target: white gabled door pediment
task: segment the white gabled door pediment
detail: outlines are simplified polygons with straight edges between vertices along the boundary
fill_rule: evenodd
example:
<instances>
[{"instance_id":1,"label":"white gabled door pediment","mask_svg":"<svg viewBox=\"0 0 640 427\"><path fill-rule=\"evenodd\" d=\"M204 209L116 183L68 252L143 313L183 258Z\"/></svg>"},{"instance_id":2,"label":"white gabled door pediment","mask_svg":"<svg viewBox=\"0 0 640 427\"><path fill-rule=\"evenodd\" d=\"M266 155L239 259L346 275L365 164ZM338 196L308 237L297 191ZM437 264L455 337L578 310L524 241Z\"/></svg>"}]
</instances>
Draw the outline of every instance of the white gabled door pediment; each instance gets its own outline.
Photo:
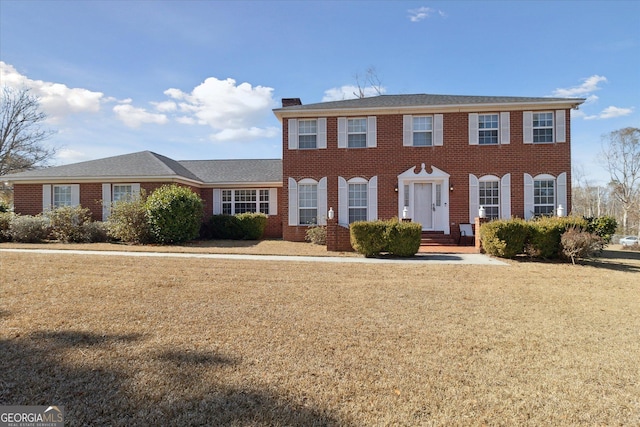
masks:
<instances>
[{"instance_id":1,"label":"white gabled door pediment","mask_svg":"<svg viewBox=\"0 0 640 427\"><path fill-rule=\"evenodd\" d=\"M404 172L397 177L400 179L409 179L413 180L418 179L442 179L451 177L450 175L434 166L431 166L432 173L427 172L426 165L422 163L420 172L414 172L418 167L413 167Z\"/></svg>"}]
</instances>

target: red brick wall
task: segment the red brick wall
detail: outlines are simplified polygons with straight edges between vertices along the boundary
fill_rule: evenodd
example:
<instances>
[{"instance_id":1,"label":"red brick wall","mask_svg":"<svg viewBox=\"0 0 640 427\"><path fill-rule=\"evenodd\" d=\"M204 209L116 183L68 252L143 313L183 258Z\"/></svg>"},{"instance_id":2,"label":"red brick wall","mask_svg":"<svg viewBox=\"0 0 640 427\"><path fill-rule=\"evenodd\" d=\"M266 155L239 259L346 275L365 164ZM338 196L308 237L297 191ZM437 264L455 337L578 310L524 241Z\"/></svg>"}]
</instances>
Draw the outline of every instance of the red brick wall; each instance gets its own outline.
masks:
<instances>
[{"instance_id":1,"label":"red brick wall","mask_svg":"<svg viewBox=\"0 0 640 427\"><path fill-rule=\"evenodd\" d=\"M43 199L42 190L43 188L41 184L14 184L13 188L14 194L14 211L19 214L26 215L36 215L42 212L42 203Z\"/></svg>"},{"instance_id":2,"label":"red brick wall","mask_svg":"<svg viewBox=\"0 0 640 427\"><path fill-rule=\"evenodd\" d=\"M312 177L315 181L327 176L327 206L338 209L337 177L341 176L348 180L353 177L369 178L378 175L378 218L387 219L398 215L397 196L395 189L398 175L411 167L419 167L424 162L429 173L434 166L450 174L450 184L455 188L450 194L450 220L452 233L457 232L459 223L469 223L469 172L479 177L490 174L500 177L511 172L511 215L517 217L524 217L524 172L533 176L544 173L556 176L563 172L567 173L567 197L569 204L566 212L570 212L571 188L570 111L566 109L566 127L567 143L523 144L523 115L521 111L511 111L510 116L510 144L500 145L469 145L468 128L468 113L445 113L443 117L444 146L432 147L403 147L403 118L401 114L377 115L377 148L337 149L337 117L327 117L327 149L305 150L288 150L288 119L283 119L283 195L288 195L288 177L298 180ZM288 226L288 197L285 197L280 209L283 217L283 238L287 240L304 241L305 226Z\"/></svg>"}]
</instances>

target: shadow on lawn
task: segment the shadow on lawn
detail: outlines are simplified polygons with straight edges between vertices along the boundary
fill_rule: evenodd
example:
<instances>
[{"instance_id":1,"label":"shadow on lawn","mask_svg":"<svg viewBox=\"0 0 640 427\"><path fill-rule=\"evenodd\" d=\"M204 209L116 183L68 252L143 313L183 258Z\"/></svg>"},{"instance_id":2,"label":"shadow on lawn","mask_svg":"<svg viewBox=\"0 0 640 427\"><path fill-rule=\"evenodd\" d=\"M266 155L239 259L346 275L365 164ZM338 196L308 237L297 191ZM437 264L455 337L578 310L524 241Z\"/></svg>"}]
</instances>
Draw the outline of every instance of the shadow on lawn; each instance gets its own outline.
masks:
<instances>
[{"instance_id":1,"label":"shadow on lawn","mask_svg":"<svg viewBox=\"0 0 640 427\"><path fill-rule=\"evenodd\" d=\"M144 339L139 335L100 335L77 331L54 332L40 331L26 336L0 340L0 364L3 368L0 380L0 405L64 405L67 425L230 425L346 425L327 411L290 401L270 391L240 388L206 379L206 374L226 366L241 363L232 357L204 352L194 352L174 349L147 355L143 360L127 351L128 346ZM85 364L81 362L66 363L64 357L69 350L78 350L83 354L96 350L107 350L114 355L109 356L110 362L97 367L95 361ZM158 371L160 382L146 382L147 376L140 380L137 367L146 363L159 364ZM118 351L117 346L123 346L122 351Z\"/></svg>"}]
</instances>

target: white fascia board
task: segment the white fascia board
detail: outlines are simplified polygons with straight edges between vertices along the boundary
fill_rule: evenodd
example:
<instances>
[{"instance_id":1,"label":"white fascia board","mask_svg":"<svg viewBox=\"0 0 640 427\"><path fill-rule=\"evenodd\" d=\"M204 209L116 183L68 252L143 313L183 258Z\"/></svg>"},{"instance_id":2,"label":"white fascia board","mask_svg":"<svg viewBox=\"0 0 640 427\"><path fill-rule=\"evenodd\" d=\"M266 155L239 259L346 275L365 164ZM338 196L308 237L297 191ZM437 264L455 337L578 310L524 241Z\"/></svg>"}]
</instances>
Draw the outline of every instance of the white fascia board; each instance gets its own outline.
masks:
<instances>
[{"instance_id":1,"label":"white fascia board","mask_svg":"<svg viewBox=\"0 0 640 427\"><path fill-rule=\"evenodd\" d=\"M76 177L72 176L66 177L52 177L48 178L39 176L40 177L25 177L17 179L7 179L12 184L46 184L73 183L102 183L106 182L117 183L146 182L170 182L181 183L201 187L203 183L199 181L173 176L112 176L90 177Z\"/></svg>"},{"instance_id":2,"label":"white fascia board","mask_svg":"<svg viewBox=\"0 0 640 427\"><path fill-rule=\"evenodd\" d=\"M226 182L206 183L201 186L203 188L268 188L283 187L283 183L280 181L276 182Z\"/></svg>"}]
</instances>

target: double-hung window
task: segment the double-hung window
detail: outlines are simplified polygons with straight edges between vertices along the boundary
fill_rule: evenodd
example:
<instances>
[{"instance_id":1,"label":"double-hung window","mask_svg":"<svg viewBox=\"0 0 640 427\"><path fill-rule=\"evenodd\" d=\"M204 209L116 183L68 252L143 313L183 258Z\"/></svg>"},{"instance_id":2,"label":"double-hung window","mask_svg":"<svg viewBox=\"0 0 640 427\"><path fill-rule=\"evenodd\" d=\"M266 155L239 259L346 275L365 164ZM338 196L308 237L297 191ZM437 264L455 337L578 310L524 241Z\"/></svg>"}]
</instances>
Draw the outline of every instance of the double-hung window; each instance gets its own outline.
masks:
<instances>
[{"instance_id":1,"label":"double-hung window","mask_svg":"<svg viewBox=\"0 0 640 427\"><path fill-rule=\"evenodd\" d=\"M478 144L482 145L493 144L498 144L498 133L499 129L498 124L498 114L478 114Z\"/></svg>"},{"instance_id":2,"label":"double-hung window","mask_svg":"<svg viewBox=\"0 0 640 427\"><path fill-rule=\"evenodd\" d=\"M349 223L357 221L367 221L367 197L368 191L366 183L348 183L348 201L349 219Z\"/></svg>"},{"instance_id":3,"label":"double-hung window","mask_svg":"<svg viewBox=\"0 0 640 427\"><path fill-rule=\"evenodd\" d=\"M424 117L416 116L412 117L413 131L413 146L433 146L433 117L429 116L422 116Z\"/></svg>"},{"instance_id":4,"label":"double-hung window","mask_svg":"<svg viewBox=\"0 0 640 427\"><path fill-rule=\"evenodd\" d=\"M479 205L483 207L485 210L486 217L490 219L498 219L499 215L500 197L499 193L500 183L498 180L488 180L484 181L480 180L478 184L479 200Z\"/></svg>"},{"instance_id":5,"label":"double-hung window","mask_svg":"<svg viewBox=\"0 0 640 427\"><path fill-rule=\"evenodd\" d=\"M133 195L133 189L132 185L117 185L113 184L113 201L116 202L122 200L130 200Z\"/></svg>"},{"instance_id":6,"label":"double-hung window","mask_svg":"<svg viewBox=\"0 0 640 427\"><path fill-rule=\"evenodd\" d=\"M53 207L57 208L65 206L72 206L72 187L69 185L54 185L53 188Z\"/></svg>"},{"instance_id":7,"label":"double-hung window","mask_svg":"<svg viewBox=\"0 0 640 427\"><path fill-rule=\"evenodd\" d=\"M269 189L263 189L258 190L254 189L226 189L221 191L221 198L222 214L229 215L244 213L251 213L260 212L269 215Z\"/></svg>"},{"instance_id":8,"label":"double-hung window","mask_svg":"<svg viewBox=\"0 0 640 427\"><path fill-rule=\"evenodd\" d=\"M551 215L554 213L555 205L555 181L552 179L541 179L537 180L534 180L534 192L533 196L534 212L534 216L545 215Z\"/></svg>"},{"instance_id":9,"label":"double-hung window","mask_svg":"<svg viewBox=\"0 0 640 427\"><path fill-rule=\"evenodd\" d=\"M313 149L317 148L317 120L313 119L306 120L298 120L298 148L303 149Z\"/></svg>"},{"instance_id":10,"label":"double-hung window","mask_svg":"<svg viewBox=\"0 0 640 427\"><path fill-rule=\"evenodd\" d=\"M348 119L347 126L347 148L363 148L367 147L367 118L357 118L355 119Z\"/></svg>"},{"instance_id":11,"label":"double-hung window","mask_svg":"<svg viewBox=\"0 0 640 427\"><path fill-rule=\"evenodd\" d=\"M318 208L318 191L317 184L299 184L298 187L299 225L312 225L317 224Z\"/></svg>"},{"instance_id":12,"label":"double-hung window","mask_svg":"<svg viewBox=\"0 0 640 427\"><path fill-rule=\"evenodd\" d=\"M533 142L536 143L554 142L553 131L554 126L553 121L553 112L543 112L539 113L535 112L533 114Z\"/></svg>"}]
</instances>

